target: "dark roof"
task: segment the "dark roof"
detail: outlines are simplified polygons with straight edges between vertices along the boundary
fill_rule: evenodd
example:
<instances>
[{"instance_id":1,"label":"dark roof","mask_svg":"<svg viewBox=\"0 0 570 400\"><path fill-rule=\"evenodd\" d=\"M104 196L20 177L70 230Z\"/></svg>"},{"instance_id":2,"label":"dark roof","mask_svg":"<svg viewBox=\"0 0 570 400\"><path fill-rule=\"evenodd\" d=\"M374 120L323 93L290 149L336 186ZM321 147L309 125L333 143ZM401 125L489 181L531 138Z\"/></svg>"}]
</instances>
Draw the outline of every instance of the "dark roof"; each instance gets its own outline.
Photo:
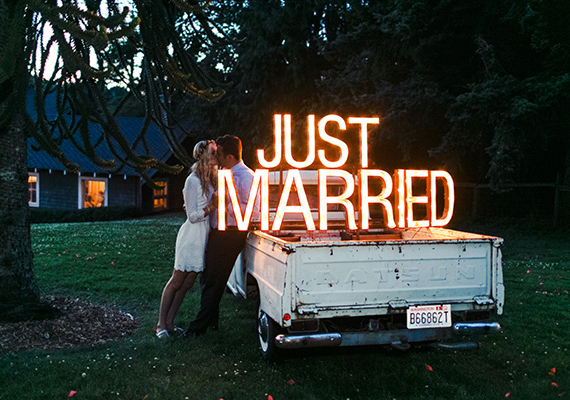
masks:
<instances>
[{"instance_id":1,"label":"dark roof","mask_svg":"<svg viewBox=\"0 0 570 400\"><path fill-rule=\"evenodd\" d=\"M37 113L35 106L35 88L29 87L26 92L26 110L29 116L35 121ZM57 115L57 110L56 106L55 97L53 94L48 94L45 101L45 113L48 115Z\"/></svg>"},{"instance_id":2,"label":"dark roof","mask_svg":"<svg viewBox=\"0 0 570 400\"><path fill-rule=\"evenodd\" d=\"M70 140L66 140L59 146L69 160L79 165L82 173L117 173L129 175L138 175L134 169L120 164L118 160L114 170L108 170L95 165L89 158L73 145ZM163 162L167 161L172 155L171 149L156 124L150 123L145 136L150 155ZM37 150L37 142L32 138L28 138L28 168L60 170L66 169L63 165L43 150ZM144 124L144 118L128 117L118 117L117 122L123 135L130 144L135 141ZM96 148L96 154L106 160L114 158L105 141L101 142ZM102 133L101 125L90 123L89 127L92 143L96 143L101 137ZM35 119L35 111L33 107L33 99L31 104L28 97L28 111L31 117ZM187 136L182 131L175 131L176 136L180 142ZM142 143L138 143L135 154L145 154ZM76 142L81 143L79 133L76 133Z\"/></svg>"},{"instance_id":3,"label":"dark roof","mask_svg":"<svg viewBox=\"0 0 570 400\"><path fill-rule=\"evenodd\" d=\"M122 165L117 161L115 170L111 171L96 165L69 140L65 140L60 146L60 148L69 160L79 165L81 172L90 173L107 173L114 172L129 175L137 175L137 172L131 167ZM155 124L151 124L148 128L146 135L146 143L152 156L165 163L172 154L171 149L159 129ZM36 151L37 143L34 139L28 138L28 168L62 170L66 168L42 149ZM122 133L129 143L133 143L136 139L144 124L144 118L124 117L118 117L117 122ZM97 155L106 160L114 158L105 141L102 141L95 149ZM99 124L90 124L90 132L94 143L100 138L102 129ZM136 149L138 154L145 154L142 143L138 143ZM185 137L181 132L177 132L177 137L181 140ZM81 143L78 133L76 135L76 142Z\"/></svg>"}]
</instances>

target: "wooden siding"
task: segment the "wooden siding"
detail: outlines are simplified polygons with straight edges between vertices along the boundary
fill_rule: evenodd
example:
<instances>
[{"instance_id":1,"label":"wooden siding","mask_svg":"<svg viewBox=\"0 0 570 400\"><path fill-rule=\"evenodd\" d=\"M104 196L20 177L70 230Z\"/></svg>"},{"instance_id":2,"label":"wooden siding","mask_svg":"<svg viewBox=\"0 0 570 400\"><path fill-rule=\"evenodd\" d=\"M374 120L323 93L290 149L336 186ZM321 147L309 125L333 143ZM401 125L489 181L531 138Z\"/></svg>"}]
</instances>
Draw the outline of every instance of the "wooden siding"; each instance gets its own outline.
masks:
<instances>
[{"instance_id":1,"label":"wooden siding","mask_svg":"<svg viewBox=\"0 0 570 400\"><path fill-rule=\"evenodd\" d=\"M39 170L39 208L45 208L68 209L77 209L78 201L78 179L76 174L69 174L63 175L63 170L53 171L50 175L49 171L43 171Z\"/></svg>"},{"instance_id":2,"label":"wooden siding","mask_svg":"<svg viewBox=\"0 0 570 400\"><path fill-rule=\"evenodd\" d=\"M61 170L52 170L51 174L48 170L38 170L39 178L39 208L67 209L78 209L79 179L78 174L68 173L65 176ZM112 175L108 178L109 175L99 174L98 177L104 177L107 181L107 186L108 206L141 206L140 182L140 178L136 176L127 176L126 180L123 175ZM85 179L89 179L89 175L84 175Z\"/></svg>"},{"instance_id":3,"label":"wooden siding","mask_svg":"<svg viewBox=\"0 0 570 400\"><path fill-rule=\"evenodd\" d=\"M111 179L108 179L108 206L136 206L140 207L140 179L135 176L127 176L126 181L123 175L112 175Z\"/></svg>"}]
</instances>

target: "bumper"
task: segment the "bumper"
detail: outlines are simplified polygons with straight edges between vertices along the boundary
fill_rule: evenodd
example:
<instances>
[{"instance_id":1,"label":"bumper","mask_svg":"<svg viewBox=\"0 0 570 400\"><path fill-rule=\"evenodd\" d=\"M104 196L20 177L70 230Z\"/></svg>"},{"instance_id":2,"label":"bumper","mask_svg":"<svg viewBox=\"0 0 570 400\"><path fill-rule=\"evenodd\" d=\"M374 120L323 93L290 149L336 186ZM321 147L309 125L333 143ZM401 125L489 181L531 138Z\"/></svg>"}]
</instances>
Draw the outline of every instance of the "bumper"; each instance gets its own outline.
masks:
<instances>
[{"instance_id":1,"label":"bumper","mask_svg":"<svg viewBox=\"0 0 570 400\"><path fill-rule=\"evenodd\" d=\"M410 343L435 341L447 339L451 337L455 334L467 335L481 333L496 333L500 331L500 324L493 322L486 323L478 322L464 322L455 324L450 328L435 328L417 329L411 330L407 329L391 331L363 332L349 332L296 335L281 334L276 336L275 340L278 347L284 349L294 349L310 347L328 347L351 346L380 345L390 345L397 346L406 345Z\"/></svg>"}]
</instances>

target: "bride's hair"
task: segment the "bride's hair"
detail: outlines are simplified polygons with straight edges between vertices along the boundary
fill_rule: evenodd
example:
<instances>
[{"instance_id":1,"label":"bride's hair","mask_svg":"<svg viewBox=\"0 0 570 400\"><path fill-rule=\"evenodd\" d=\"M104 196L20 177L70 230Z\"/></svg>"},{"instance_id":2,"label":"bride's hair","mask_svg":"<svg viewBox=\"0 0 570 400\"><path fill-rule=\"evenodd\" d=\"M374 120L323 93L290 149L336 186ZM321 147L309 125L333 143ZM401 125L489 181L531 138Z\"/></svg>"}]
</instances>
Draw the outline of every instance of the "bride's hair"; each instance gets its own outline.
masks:
<instances>
[{"instance_id":1,"label":"bride's hair","mask_svg":"<svg viewBox=\"0 0 570 400\"><path fill-rule=\"evenodd\" d=\"M218 167L215 165L210 165L209 162L211 155L208 154L208 148L210 144L215 144L215 140L202 140L196 144L193 150L193 157L196 161L191 167L190 171L196 173L201 183L203 194L207 193L208 185L210 185L215 188L217 184L216 180L217 176L216 172Z\"/></svg>"}]
</instances>

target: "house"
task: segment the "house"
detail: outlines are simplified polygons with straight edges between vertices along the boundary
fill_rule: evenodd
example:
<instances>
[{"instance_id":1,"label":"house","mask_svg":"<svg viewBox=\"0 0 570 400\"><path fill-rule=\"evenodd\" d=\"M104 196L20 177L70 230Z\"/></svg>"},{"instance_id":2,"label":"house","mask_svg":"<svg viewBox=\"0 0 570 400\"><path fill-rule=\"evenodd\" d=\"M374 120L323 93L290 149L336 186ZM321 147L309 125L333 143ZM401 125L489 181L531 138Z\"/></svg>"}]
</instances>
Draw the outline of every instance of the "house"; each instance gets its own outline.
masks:
<instances>
[{"instance_id":1,"label":"house","mask_svg":"<svg viewBox=\"0 0 570 400\"><path fill-rule=\"evenodd\" d=\"M29 207L36 207L66 209L80 209L92 207L133 206L140 208L145 212L156 212L170 210L181 210L183 205L182 190L187 173L187 169L176 175L154 172L151 176L160 189L153 188L142 179L133 168L125 165L117 165L115 170L110 171L96 165L84 154L76 148L70 140L63 141L60 147L69 160L80 166L80 173L68 172L65 167L43 150L39 149L34 139L28 138L28 171ZM146 135L146 142L153 155L159 160L171 164L178 163L168 145L156 125L151 124ZM144 123L144 118L126 117L118 117L117 121L123 134L129 143L134 143ZM94 124L89 128L96 145L96 153L104 159L115 159L104 140L97 142L101 135L101 126ZM28 112L34 117L33 104L29 101ZM177 132L178 138L183 139L183 132Z\"/></svg>"}]
</instances>

